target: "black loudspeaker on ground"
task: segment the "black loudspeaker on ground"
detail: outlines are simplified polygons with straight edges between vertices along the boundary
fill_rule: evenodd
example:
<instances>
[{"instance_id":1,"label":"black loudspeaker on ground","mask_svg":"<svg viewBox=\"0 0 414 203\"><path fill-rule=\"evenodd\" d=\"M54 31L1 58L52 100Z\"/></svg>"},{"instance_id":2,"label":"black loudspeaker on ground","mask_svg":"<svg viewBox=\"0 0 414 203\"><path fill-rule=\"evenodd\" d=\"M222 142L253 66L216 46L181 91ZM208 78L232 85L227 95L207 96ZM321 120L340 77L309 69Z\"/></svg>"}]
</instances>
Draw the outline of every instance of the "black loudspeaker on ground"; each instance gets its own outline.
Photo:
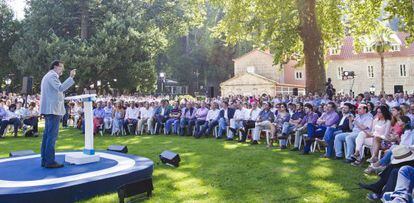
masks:
<instances>
[{"instance_id":1,"label":"black loudspeaker on ground","mask_svg":"<svg viewBox=\"0 0 414 203\"><path fill-rule=\"evenodd\" d=\"M171 151L165 150L167 151L164 151L159 155L160 159L163 164L168 164L177 167L179 166L179 162L181 161L179 154L175 153Z\"/></svg>"},{"instance_id":2,"label":"black loudspeaker on ground","mask_svg":"<svg viewBox=\"0 0 414 203\"><path fill-rule=\"evenodd\" d=\"M128 149L127 146L117 145L111 145L106 149L109 151L113 151L115 152L126 153L124 154L128 153Z\"/></svg>"}]
</instances>

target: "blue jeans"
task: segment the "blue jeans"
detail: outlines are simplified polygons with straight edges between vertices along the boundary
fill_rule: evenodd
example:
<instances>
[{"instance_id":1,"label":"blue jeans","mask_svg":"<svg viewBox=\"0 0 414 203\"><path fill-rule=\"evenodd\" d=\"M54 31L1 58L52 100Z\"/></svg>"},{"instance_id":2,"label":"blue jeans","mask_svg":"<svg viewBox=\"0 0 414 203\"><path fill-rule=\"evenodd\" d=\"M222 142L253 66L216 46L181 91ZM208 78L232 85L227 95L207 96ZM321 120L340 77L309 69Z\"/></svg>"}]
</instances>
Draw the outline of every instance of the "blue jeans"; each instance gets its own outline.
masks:
<instances>
[{"instance_id":1,"label":"blue jeans","mask_svg":"<svg viewBox=\"0 0 414 203\"><path fill-rule=\"evenodd\" d=\"M201 129L198 134L195 135L200 136L204 135L208 136L214 128L214 127L218 125L218 122L215 120L211 120L213 121L206 121L201 128Z\"/></svg>"},{"instance_id":2,"label":"blue jeans","mask_svg":"<svg viewBox=\"0 0 414 203\"><path fill-rule=\"evenodd\" d=\"M125 119L125 122L124 120L123 126L127 134L135 133L135 131L138 121L137 119ZM133 132L130 132L130 130L128 126L130 124L132 124L132 127L131 131Z\"/></svg>"},{"instance_id":3,"label":"blue jeans","mask_svg":"<svg viewBox=\"0 0 414 203\"><path fill-rule=\"evenodd\" d=\"M394 192L390 193L385 193L383 197L383 199L384 199L390 202L393 200L392 202L412 202L412 195L414 184L414 167L406 165L401 167L398 172L398 176L397 181Z\"/></svg>"},{"instance_id":4,"label":"blue jeans","mask_svg":"<svg viewBox=\"0 0 414 203\"><path fill-rule=\"evenodd\" d=\"M196 125L195 124L195 119L183 118L181 118L180 123L180 127L179 134L182 136L184 136L185 130L186 127L187 129L187 134L192 134L192 126Z\"/></svg>"},{"instance_id":5,"label":"blue jeans","mask_svg":"<svg viewBox=\"0 0 414 203\"><path fill-rule=\"evenodd\" d=\"M173 125L175 126L174 127L173 133L177 133L177 129L176 131L177 126L175 125L173 124L177 123L175 122L179 120L178 118L171 118L167 120L165 124L165 130L166 134L170 134L171 133L171 129Z\"/></svg>"},{"instance_id":6,"label":"blue jeans","mask_svg":"<svg viewBox=\"0 0 414 203\"><path fill-rule=\"evenodd\" d=\"M157 115L156 114L155 119L157 125L157 129L155 129L155 133L159 133L160 130L163 123L167 121L166 120L169 118L166 116Z\"/></svg>"},{"instance_id":7,"label":"blue jeans","mask_svg":"<svg viewBox=\"0 0 414 203\"><path fill-rule=\"evenodd\" d=\"M379 161L381 166L387 166L391 163L392 151L393 150L388 150L384 155Z\"/></svg>"},{"instance_id":8,"label":"blue jeans","mask_svg":"<svg viewBox=\"0 0 414 203\"><path fill-rule=\"evenodd\" d=\"M36 132L37 134L38 130L38 119L37 117L34 117L30 118L23 120L24 125L25 124L33 127L33 132Z\"/></svg>"},{"instance_id":9,"label":"blue jeans","mask_svg":"<svg viewBox=\"0 0 414 203\"><path fill-rule=\"evenodd\" d=\"M346 153L345 158L350 160L355 148L355 140L359 132L348 132L344 133L341 133L336 135L334 141L334 145L336 157L342 157L343 155L343 143L346 143Z\"/></svg>"},{"instance_id":10,"label":"blue jeans","mask_svg":"<svg viewBox=\"0 0 414 203\"><path fill-rule=\"evenodd\" d=\"M66 110L66 114L62 117L62 126L64 127L68 127L68 123L69 115L67 111Z\"/></svg>"},{"instance_id":11,"label":"blue jeans","mask_svg":"<svg viewBox=\"0 0 414 203\"><path fill-rule=\"evenodd\" d=\"M324 135L327 128L328 127L322 126L316 127L316 126L310 123L307 124L307 128L308 136L309 140L308 141L307 140L304 148L304 152L309 154L311 147L312 142L313 144L314 138L322 138Z\"/></svg>"},{"instance_id":12,"label":"blue jeans","mask_svg":"<svg viewBox=\"0 0 414 203\"><path fill-rule=\"evenodd\" d=\"M293 130L296 126L288 122L284 122L282 128L282 135L288 135L293 132ZM287 140L285 139L279 139L280 145L282 146L286 146L287 144Z\"/></svg>"},{"instance_id":13,"label":"blue jeans","mask_svg":"<svg viewBox=\"0 0 414 203\"><path fill-rule=\"evenodd\" d=\"M41 151L42 164L46 165L44 166L50 165L55 163L55 146L59 131L59 127L61 116L48 114L49 115L45 115L45 127L42 140Z\"/></svg>"},{"instance_id":14,"label":"blue jeans","mask_svg":"<svg viewBox=\"0 0 414 203\"><path fill-rule=\"evenodd\" d=\"M327 145L325 156L329 157L333 157L334 155L334 143L335 137L338 133L339 134L343 132L340 130L335 129L337 128L328 127L326 130L325 135L324 133L324 138L323 138Z\"/></svg>"},{"instance_id":15,"label":"blue jeans","mask_svg":"<svg viewBox=\"0 0 414 203\"><path fill-rule=\"evenodd\" d=\"M222 137L224 133L225 132L228 125L227 126L227 122L225 118L220 118L218 123L219 123L218 137Z\"/></svg>"},{"instance_id":16,"label":"blue jeans","mask_svg":"<svg viewBox=\"0 0 414 203\"><path fill-rule=\"evenodd\" d=\"M17 136L18 130L21 125L21 121L17 118L12 118L9 120L5 120L1 121L0 134L0 136L3 136L4 132L8 125L13 125L14 127L14 132L15 136Z\"/></svg>"},{"instance_id":17,"label":"blue jeans","mask_svg":"<svg viewBox=\"0 0 414 203\"><path fill-rule=\"evenodd\" d=\"M195 135L198 136L199 136L201 129L201 127L207 122L204 120L197 120L195 123Z\"/></svg>"}]
</instances>

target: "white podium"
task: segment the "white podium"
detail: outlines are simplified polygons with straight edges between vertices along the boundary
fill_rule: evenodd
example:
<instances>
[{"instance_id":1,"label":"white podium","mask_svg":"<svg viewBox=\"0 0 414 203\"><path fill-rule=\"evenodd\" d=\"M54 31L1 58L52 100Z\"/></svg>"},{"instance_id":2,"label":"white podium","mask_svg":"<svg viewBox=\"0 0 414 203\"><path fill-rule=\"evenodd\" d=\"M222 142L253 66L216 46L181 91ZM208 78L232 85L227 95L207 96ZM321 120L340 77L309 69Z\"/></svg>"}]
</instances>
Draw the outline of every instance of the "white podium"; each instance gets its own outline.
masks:
<instances>
[{"instance_id":1,"label":"white podium","mask_svg":"<svg viewBox=\"0 0 414 203\"><path fill-rule=\"evenodd\" d=\"M67 100L76 100L84 102L84 109L85 131L85 146L83 152L75 153L65 156L65 162L78 165L90 163L94 162L98 162L100 159L99 155L95 154L94 146L93 123L93 113L92 104L96 99L96 94L85 94L81 95L69 97L64 98Z\"/></svg>"}]
</instances>

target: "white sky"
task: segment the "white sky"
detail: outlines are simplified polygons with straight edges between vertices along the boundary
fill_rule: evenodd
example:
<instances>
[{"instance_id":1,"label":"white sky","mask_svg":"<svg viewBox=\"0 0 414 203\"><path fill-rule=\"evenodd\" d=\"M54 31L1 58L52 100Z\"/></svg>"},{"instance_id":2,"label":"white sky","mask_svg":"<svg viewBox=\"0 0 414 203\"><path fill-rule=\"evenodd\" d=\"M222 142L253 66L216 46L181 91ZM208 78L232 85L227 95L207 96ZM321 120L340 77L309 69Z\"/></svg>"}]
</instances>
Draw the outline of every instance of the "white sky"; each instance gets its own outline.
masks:
<instances>
[{"instance_id":1,"label":"white sky","mask_svg":"<svg viewBox=\"0 0 414 203\"><path fill-rule=\"evenodd\" d=\"M26 0L6 0L7 4L11 7L14 12L15 16L18 20L22 20L24 17L24 9L26 5Z\"/></svg>"}]
</instances>

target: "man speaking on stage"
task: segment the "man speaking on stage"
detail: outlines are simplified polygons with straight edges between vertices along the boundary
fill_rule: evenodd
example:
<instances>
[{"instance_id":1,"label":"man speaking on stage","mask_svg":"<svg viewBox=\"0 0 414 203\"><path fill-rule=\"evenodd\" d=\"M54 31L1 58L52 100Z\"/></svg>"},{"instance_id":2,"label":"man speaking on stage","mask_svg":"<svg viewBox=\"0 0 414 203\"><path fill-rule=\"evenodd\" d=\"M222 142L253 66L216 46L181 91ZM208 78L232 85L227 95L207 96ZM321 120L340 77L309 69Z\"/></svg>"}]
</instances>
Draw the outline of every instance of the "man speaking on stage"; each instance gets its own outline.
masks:
<instances>
[{"instance_id":1,"label":"man speaking on stage","mask_svg":"<svg viewBox=\"0 0 414 203\"><path fill-rule=\"evenodd\" d=\"M58 168L63 167L63 164L60 164L55 161L55 144L58 136L59 130L59 126L61 117L65 114L64 101L64 92L68 89L75 83L73 79L76 74L76 70L71 70L70 75L62 84L58 78L63 74L64 68L64 64L60 61L56 60L51 63L49 72L44 76L41 82L41 91L40 112L45 118L45 128L44 130L41 148L41 166L47 168Z\"/></svg>"}]
</instances>

